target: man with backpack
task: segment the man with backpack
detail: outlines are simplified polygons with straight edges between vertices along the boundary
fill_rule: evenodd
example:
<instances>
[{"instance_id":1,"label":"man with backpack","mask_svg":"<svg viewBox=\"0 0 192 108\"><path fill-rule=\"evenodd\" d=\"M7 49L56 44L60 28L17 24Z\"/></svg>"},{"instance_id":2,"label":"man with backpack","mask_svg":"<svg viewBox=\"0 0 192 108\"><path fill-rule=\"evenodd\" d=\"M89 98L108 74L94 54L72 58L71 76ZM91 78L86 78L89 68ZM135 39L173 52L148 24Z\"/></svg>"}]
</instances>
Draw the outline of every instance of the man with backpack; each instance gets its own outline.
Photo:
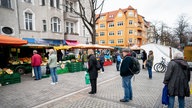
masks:
<instances>
[{"instance_id":1,"label":"man with backpack","mask_svg":"<svg viewBox=\"0 0 192 108\"><path fill-rule=\"evenodd\" d=\"M131 72L131 70L133 66L133 60L131 56L131 50L130 48L126 48L122 50L123 54L123 60L121 64L120 71L120 75L122 78L122 85L124 89L124 98L119 101L122 102L129 102L129 100L132 100L132 91L131 78L132 78L134 74L135 73Z\"/></svg>"}]
</instances>

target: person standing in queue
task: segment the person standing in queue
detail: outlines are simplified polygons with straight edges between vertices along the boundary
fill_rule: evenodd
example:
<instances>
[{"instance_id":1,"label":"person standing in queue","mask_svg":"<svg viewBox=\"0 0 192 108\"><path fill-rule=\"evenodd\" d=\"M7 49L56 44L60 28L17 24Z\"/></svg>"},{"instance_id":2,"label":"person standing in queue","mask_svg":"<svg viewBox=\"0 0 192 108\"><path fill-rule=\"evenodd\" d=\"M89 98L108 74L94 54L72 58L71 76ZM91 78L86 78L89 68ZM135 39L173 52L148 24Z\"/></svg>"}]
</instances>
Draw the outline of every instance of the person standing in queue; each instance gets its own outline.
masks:
<instances>
[{"instance_id":1,"label":"person standing in queue","mask_svg":"<svg viewBox=\"0 0 192 108\"><path fill-rule=\"evenodd\" d=\"M97 83L98 71L96 65L97 65L97 61L93 51L92 49L90 52L90 55L88 57L88 72L90 76L91 90L89 93L90 94L95 94L97 91Z\"/></svg>"},{"instance_id":2,"label":"person standing in queue","mask_svg":"<svg viewBox=\"0 0 192 108\"><path fill-rule=\"evenodd\" d=\"M191 74L190 72L188 63L184 60L183 59L183 54L179 53L175 53L174 58L174 59L169 62L165 75L163 83L167 85L168 87L168 91L169 99L168 108L174 108L174 107L175 96L179 96L178 97L179 108L185 108L185 97L189 97L190 96L190 92L189 85Z\"/></svg>"},{"instance_id":3,"label":"person standing in queue","mask_svg":"<svg viewBox=\"0 0 192 108\"><path fill-rule=\"evenodd\" d=\"M145 64L143 63L145 63L147 58L147 54L146 54L145 50L143 50L141 56L141 58L143 62L142 69L145 69Z\"/></svg>"},{"instance_id":4,"label":"person standing in queue","mask_svg":"<svg viewBox=\"0 0 192 108\"><path fill-rule=\"evenodd\" d=\"M40 55L38 53L37 55L37 50L33 50L33 55L31 59L31 64L34 70L35 78L34 80L40 80L42 76L41 69L42 59Z\"/></svg>"},{"instance_id":5,"label":"person standing in queue","mask_svg":"<svg viewBox=\"0 0 192 108\"><path fill-rule=\"evenodd\" d=\"M54 85L58 83L58 78L56 70L57 68L57 55L53 52L56 52L52 49L50 49L49 52L49 56L48 63L50 70L50 72L52 80L51 85Z\"/></svg>"},{"instance_id":6,"label":"person standing in queue","mask_svg":"<svg viewBox=\"0 0 192 108\"><path fill-rule=\"evenodd\" d=\"M102 72L103 74L104 70L104 65L103 67L105 60L104 53L102 52L100 56L100 57L99 61L101 66Z\"/></svg>"},{"instance_id":7,"label":"person standing in queue","mask_svg":"<svg viewBox=\"0 0 192 108\"><path fill-rule=\"evenodd\" d=\"M150 49L148 56L147 63L146 61L146 66L148 71L149 79L152 79L152 70L154 57L153 55L153 51L151 50Z\"/></svg>"},{"instance_id":8,"label":"person standing in queue","mask_svg":"<svg viewBox=\"0 0 192 108\"><path fill-rule=\"evenodd\" d=\"M131 67L132 69L133 65L133 64L131 56L132 56L131 54L131 50L130 48L126 48L122 50L123 54L123 60L121 64L120 71L120 75L122 78L122 85L124 89L124 98L119 101L122 102L130 102L128 101L132 100L132 95L133 97L132 90L131 79L133 76L133 74L130 70Z\"/></svg>"}]
</instances>

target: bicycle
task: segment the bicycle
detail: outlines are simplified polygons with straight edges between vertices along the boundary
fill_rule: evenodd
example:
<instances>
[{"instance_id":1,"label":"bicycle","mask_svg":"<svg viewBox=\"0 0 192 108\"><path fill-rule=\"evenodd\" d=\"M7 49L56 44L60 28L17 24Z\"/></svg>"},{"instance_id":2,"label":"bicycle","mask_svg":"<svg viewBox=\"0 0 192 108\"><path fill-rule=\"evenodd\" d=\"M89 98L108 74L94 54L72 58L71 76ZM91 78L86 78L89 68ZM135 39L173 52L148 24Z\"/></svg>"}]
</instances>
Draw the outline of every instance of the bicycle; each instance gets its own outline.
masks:
<instances>
[{"instance_id":1,"label":"bicycle","mask_svg":"<svg viewBox=\"0 0 192 108\"><path fill-rule=\"evenodd\" d=\"M167 69L167 65L164 63L166 63L166 59L162 57L162 59L160 63L156 63L154 66L154 70L157 72L164 73Z\"/></svg>"}]
</instances>

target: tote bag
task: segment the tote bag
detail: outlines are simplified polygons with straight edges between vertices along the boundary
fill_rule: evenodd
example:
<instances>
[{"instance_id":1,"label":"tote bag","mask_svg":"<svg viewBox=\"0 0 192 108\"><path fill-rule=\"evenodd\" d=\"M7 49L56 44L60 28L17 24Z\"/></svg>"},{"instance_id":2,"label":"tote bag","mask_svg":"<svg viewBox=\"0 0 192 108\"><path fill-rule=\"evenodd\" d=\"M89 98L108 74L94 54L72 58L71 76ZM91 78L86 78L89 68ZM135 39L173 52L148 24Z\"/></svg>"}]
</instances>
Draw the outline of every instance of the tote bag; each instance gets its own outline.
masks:
<instances>
[{"instance_id":1,"label":"tote bag","mask_svg":"<svg viewBox=\"0 0 192 108\"><path fill-rule=\"evenodd\" d=\"M90 77L88 72L85 72L85 84L90 84Z\"/></svg>"},{"instance_id":2,"label":"tote bag","mask_svg":"<svg viewBox=\"0 0 192 108\"><path fill-rule=\"evenodd\" d=\"M166 85L165 84L162 92L162 104L167 105L168 105L169 101L168 90L168 86Z\"/></svg>"}]
</instances>

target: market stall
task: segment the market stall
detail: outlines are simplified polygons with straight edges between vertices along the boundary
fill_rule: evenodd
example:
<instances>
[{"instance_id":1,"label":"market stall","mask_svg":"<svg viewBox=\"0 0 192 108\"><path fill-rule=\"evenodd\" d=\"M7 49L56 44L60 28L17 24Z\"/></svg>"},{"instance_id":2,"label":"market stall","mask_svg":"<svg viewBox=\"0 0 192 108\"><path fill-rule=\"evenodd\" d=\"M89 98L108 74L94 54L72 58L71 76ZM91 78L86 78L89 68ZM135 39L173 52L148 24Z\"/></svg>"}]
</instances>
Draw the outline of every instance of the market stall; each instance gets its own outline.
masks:
<instances>
[{"instance_id":1,"label":"market stall","mask_svg":"<svg viewBox=\"0 0 192 108\"><path fill-rule=\"evenodd\" d=\"M0 61L1 59L0 66L0 84L2 85L6 85L10 84L19 83L21 82L20 74L16 72L12 69L9 68L7 64L8 64L8 59L10 56L10 50L8 50L12 47L20 46L28 43L27 41L17 38L10 36L0 35Z\"/></svg>"}]
</instances>

